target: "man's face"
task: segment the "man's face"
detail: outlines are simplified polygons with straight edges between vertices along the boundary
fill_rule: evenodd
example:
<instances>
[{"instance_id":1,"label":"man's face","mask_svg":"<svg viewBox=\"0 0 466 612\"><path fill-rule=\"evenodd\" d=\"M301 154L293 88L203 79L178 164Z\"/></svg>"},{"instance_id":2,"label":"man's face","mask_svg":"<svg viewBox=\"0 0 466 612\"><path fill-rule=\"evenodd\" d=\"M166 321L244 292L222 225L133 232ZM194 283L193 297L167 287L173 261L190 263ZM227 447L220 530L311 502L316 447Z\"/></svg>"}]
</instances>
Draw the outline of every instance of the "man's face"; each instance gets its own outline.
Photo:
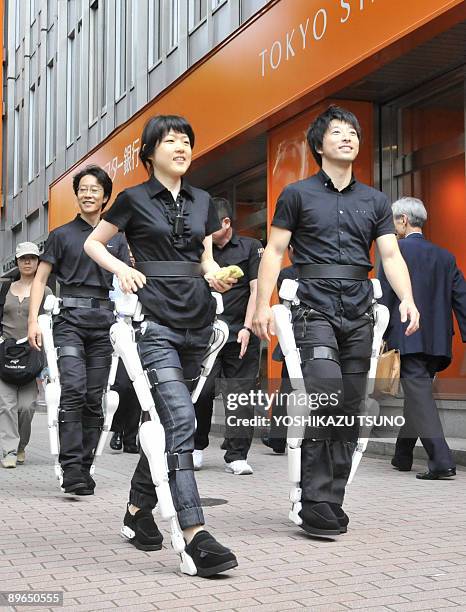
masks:
<instances>
[{"instance_id":1,"label":"man's face","mask_svg":"<svg viewBox=\"0 0 466 612\"><path fill-rule=\"evenodd\" d=\"M212 240L214 244L222 244L226 237L231 226L231 220L227 217L222 220L222 228L212 234Z\"/></svg>"},{"instance_id":2,"label":"man's face","mask_svg":"<svg viewBox=\"0 0 466 612\"><path fill-rule=\"evenodd\" d=\"M81 178L79 183L77 195L78 205L82 214L92 214L100 211L108 199L104 195L104 190L94 175L86 175Z\"/></svg>"},{"instance_id":3,"label":"man's face","mask_svg":"<svg viewBox=\"0 0 466 612\"><path fill-rule=\"evenodd\" d=\"M192 150L188 135L171 130L161 141L155 149L151 159L155 171L165 176L173 178L184 176L191 163Z\"/></svg>"},{"instance_id":4,"label":"man's face","mask_svg":"<svg viewBox=\"0 0 466 612\"><path fill-rule=\"evenodd\" d=\"M327 130L324 135L322 145L322 149L318 151L322 156L323 160L330 162L343 162L352 163L358 155L359 149L359 139L355 128L350 124L337 120L332 120Z\"/></svg>"},{"instance_id":5,"label":"man's face","mask_svg":"<svg viewBox=\"0 0 466 612\"><path fill-rule=\"evenodd\" d=\"M22 256L17 259L17 262L19 270L22 275L34 275L36 272L38 267L39 259L36 255L28 254Z\"/></svg>"},{"instance_id":6,"label":"man's face","mask_svg":"<svg viewBox=\"0 0 466 612\"><path fill-rule=\"evenodd\" d=\"M406 234L407 230L407 216L405 215L401 215L397 217L393 216L396 234L398 238L404 238Z\"/></svg>"}]
</instances>

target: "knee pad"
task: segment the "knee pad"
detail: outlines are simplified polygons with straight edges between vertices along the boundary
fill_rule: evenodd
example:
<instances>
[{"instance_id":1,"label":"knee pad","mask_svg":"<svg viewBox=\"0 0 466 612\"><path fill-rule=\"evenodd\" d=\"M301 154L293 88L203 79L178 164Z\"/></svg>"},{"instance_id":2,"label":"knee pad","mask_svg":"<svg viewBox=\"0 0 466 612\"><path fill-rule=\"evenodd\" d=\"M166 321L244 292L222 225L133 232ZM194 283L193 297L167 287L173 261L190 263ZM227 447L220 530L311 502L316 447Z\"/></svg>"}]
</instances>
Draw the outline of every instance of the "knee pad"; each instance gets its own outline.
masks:
<instances>
[{"instance_id":1,"label":"knee pad","mask_svg":"<svg viewBox=\"0 0 466 612\"><path fill-rule=\"evenodd\" d=\"M97 369L110 368L112 361L111 355L107 356L94 356L86 357L86 369Z\"/></svg>"}]
</instances>

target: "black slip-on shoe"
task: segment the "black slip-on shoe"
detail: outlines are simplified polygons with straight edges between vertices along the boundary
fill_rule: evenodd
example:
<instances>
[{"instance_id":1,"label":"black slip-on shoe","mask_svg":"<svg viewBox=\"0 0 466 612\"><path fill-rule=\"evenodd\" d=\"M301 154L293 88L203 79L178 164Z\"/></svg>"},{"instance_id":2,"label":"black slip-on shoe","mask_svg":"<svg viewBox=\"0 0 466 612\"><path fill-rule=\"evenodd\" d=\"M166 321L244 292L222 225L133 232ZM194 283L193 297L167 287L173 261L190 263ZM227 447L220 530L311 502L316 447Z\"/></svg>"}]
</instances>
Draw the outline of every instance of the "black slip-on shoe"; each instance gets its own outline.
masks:
<instances>
[{"instance_id":1,"label":"black slip-on shoe","mask_svg":"<svg viewBox=\"0 0 466 612\"><path fill-rule=\"evenodd\" d=\"M316 537L333 539L341 533L339 521L332 510L330 506L327 502L303 502L299 515L303 521L301 528L309 534Z\"/></svg>"},{"instance_id":2,"label":"black slip-on shoe","mask_svg":"<svg viewBox=\"0 0 466 612\"><path fill-rule=\"evenodd\" d=\"M111 449L116 450L121 450L123 445L122 440L122 434L119 432L114 432L112 436L109 445Z\"/></svg>"},{"instance_id":3,"label":"black slip-on shoe","mask_svg":"<svg viewBox=\"0 0 466 612\"><path fill-rule=\"evenodd\" d=\"M215 539L209 532L202 530L195 535L189 544L186 545L185 552L192 558L197 570L197 575L201 577L209 577L231 569L238 565L236 557L232 551L219 543Z\"/></svg>"},{"instance_id":4,"label":"black slip-on shoe","mask_svg":"<svg viewBox=\"0 0 466 612\"><path fill-rule=\"evenodd\" d=\"M280 454L284 454L286 449L286 441L280 438L271 438L268 436L261 436L261 440L264 445L272 449L275 453Z\"/></svg>"},{"instance_id":5,"label":"black slip-on shoe","mask_svg":"<svg viewBox=\"0 0 466 612\"><path fill-rule=\"evenodd\" d=\"M429 470L423 473L418 473L416 476L417 479L424 480L435 480L448 479L456 476L456 468L449 468L448 470L438 471L431 471Z\"/></svg>"},{"instance_id":6,"label":"black slip-on shoe","mask_svg":"<svg viewBox=\"0 0 466 612\"><path fill-rule=\"evenodd\" d=\"M341 534L347 533L347 529L349 522L349 518L340 505L336 503L329 503L330 506L338 521L340 529Z\"/></svg>"},{"instance_id":7,"label":"black slip-on shoe","mask_svg":"<svg viewBox=\"0 0 466 612\"><path fill-rule=\"evenodd\" d=\"M87 470L83 468L83 476L86 482L86 486L75 491L76 495L84 496L93 495L96 484L93 478Z\"/></svg>"},{"instance_id":8,"label":"black slip-on shoe","mask_svg":"<svg viewBox=\"0 0 466 612\"><path fill-rule=\"evenodd\" d=\"M140 510L133 515L127 510L124 519L124 524L119 533L138 549L144 551L152 551L161 550L162 546L163 538L154 520L151 510Z\"/></svg>"},{"instance_id":9,"label":"black slip-on shoe","mask_svg":"<svg viewBox=\"0 0 466 612\"><path fill-rule=\"evenodd\" d=\"M412 465L412 459L411 461L407 460L402 460L395 457L393 457L391 461L391 465L395 468L400 471L411 471Z\"/></svg>"},{"instance_id":10,"label":"black slip-on shoe","mask_svg":"<svg viewBox=\"0 0 466 612\"><path fill-rule=\"evenodd\" d=\"M87 487L87 482L81 470L77 468L65 468L63 471L62 491L65 493L74 494L78 494L78 491Z\"/></svg>"}]
</instances>

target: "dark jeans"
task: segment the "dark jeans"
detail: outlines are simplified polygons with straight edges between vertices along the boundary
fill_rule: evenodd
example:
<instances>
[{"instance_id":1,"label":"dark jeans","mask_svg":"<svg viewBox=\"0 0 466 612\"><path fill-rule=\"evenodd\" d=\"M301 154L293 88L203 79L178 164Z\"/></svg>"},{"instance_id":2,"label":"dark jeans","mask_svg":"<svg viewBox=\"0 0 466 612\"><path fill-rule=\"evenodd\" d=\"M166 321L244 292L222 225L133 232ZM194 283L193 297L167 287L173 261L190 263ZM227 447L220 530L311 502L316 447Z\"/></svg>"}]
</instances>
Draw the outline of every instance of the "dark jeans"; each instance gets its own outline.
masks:
<instances>
[{"instance_id":1,"label":"dark jeans","mask_svg":"<svg viewBox=\"0 0 466 612\"><path fill-rule=\"evenodd\" d=\"M215 363L195 406L197 425L195 437L195 448L202 450L208 447L214 400L216 393L216 381L222 376L223 395L227 393L247 393L255 387L258 373L260 343L257 337L251 334L250 342L243 358L239 359L241 345L235 341L227 342L218 355ZM229 463L236 460L246 460L251 444L254 430L253 426L232 427L228 425L227 417L229 413L228 403L224 400L226 422L225 431L225 440L222 446L226 451L224 457L225 461ZM249 419L254 415L251 406L240 406L235 413L236 417Z\"/></svg>"},{"instance_id":2,"label":"dark jeans","mask_svg":"<svg viewBox=\"0 0 466 612\"><path fill-rule=\"evenodd\" d=\"M72 467L83 467L87 469L91 466L103 423L102 408L102 394L107 384L112 350L108 328L103 329L78 327L66 321L61 320L54 325L53 332L55 348L73 347L79 351L79 356L67 355L59 357L58 364L60 375L61 394L59 412L60 462L63 468Z\"/></svg>"},{"instance_id":3,"label":"dark jeans","mask_svg":"<svg viewBox=\"0 0 466 612\"><path fill-rule=\"evenodd\" d=\"M204 357L212 330L212 326L195 329L176 329L151 321L147 321L142 324L138 337L138 345L143 366L147 369L177 368L181 370L185 379L193 379L199 375L200 365ZM158 415L165 431L166 453L192 453L194 446L195 414L189 391L184 382L170 381L156 385L152 391ZM170 488L181 529L205 523L193 470L178 470L169 473ZM141 456L132 479L129 499L131 503L140 508L153 509L157 502L156 490L151 477L148 461L141 449Z\"/></svg>"},{"instance_id":4,"label":"dark jeans","mask_svg":"<svg viewBox=\"0 0 466 612\"><path fill-rule=\"evenodd\" d=\"M342 415L350 417L358 415L365 395L367 373L369 369L373 335L373 318L367 313L355 320L349 320L341 316L328 319L322 314L310 309L301 310L294 313L294 333L297 346L302 349L320 346L334 348L338 353L340 363L329 359L316 358L303 361L302 368L307 393L336 393L340 399L337 405L319 408L312 411L312 415ZM343 503L346 484L350 473L353 453L355 449L358 436L358 426L351 427L329 427L323 430L307 430L302 444L301 475L302 501Z\"/></svg>"},{"instance_id":5,"label":"dark jeans","mask_svg":"<svg viewBox=\"0 0 466 612\"><path fill-rule=\"evenodd\" d=\"M117 432L122 434L123 442L124 446L136 444L136 439L140 420L141 410L135 391L121 360L120 360L115 381L113 388L119 395L119 403L118 408L114 415L111 428L113 432Z\"/></svg>"},{"instance_id":6,"label":"dark jeans","mask_svg":"<svg viewBox=\"0 0 466 612\"><path fill-rule=\"evenodd\" d=\"M399 430L395 451L395 460L406 467L411 467L413 460L413 451L418 437L420 437L423 446L428 456L428 468L432 471L443 471L456 466L450 449L445 439L435 400L432 393L432 382L438 367L438 358L421 353L401 355L400 375L404 393L404 409L405 425Z\"/></svg>"}]
</instances>

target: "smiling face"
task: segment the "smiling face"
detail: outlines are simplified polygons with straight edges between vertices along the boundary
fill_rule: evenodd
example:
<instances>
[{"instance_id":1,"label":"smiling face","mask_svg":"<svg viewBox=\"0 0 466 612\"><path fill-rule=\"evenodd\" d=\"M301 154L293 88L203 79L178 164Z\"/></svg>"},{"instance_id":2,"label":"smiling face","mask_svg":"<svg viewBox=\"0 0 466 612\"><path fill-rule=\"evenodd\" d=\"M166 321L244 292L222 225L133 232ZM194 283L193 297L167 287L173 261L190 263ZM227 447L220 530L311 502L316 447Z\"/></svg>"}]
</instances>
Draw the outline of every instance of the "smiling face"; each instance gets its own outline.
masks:
<instances>
[{"instance_id":1,"label":"smiling face","mask_svg":"<svg viewBox=\"0 0 466 612\"><path fill-rule=\"evenodd\" d=\"M184 175L191 164L192 150L189 138L186 134L181 133L170 130L162 139L155 149L151 159L154 170L154 174L163 177L178 178Z\"/></svg>"},{"instance_id":2,"label":"smiling face","mask_svg":"<svg viewBox=\"0 0 466 612\"><path fill-rule=\"evenodd\" d=\"M351 125L342 121L334 119L331 122L323 137L322 146L318 151L322 156L323 162L335 164L339 164L343 163L347 164L353 162L357 156L359 151L359 140L356 129Z\"/></svg>"},{"instance_id":3,"label":"smiling face","mask_svg":"<svg viewBox=\"0 0 466 612\"><path fill-rule=\"evenodd\" d=\"M77 191L77 196L78 205L82 214L91 215L101 211L102 208L108 199L104 194L104 189L93 175L86 175L81 178Z\"/></svg>"}]
</instances>

